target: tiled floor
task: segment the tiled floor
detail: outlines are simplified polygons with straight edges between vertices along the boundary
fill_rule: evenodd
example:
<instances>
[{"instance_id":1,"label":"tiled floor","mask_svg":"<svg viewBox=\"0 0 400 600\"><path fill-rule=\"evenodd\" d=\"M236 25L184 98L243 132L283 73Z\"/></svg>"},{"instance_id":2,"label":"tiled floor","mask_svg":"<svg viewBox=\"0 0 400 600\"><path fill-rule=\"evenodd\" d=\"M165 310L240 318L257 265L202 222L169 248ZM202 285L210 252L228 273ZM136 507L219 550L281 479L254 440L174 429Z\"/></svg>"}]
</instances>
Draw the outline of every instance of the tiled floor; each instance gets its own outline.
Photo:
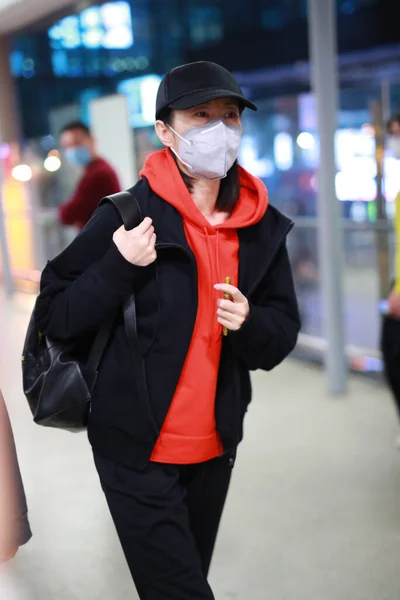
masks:
<instances>
[{"instance_id":1,"label":"tiled floor","mask_svg":"<svg viewBox=\"0 0 400 600\"><path fill-rule=\"evenodd\" d=\"M398 423L387 390L364 379L352 378L348 397L333 400L326 396L322 372L291 360L272 374L258 373L254 376L254 402L246 421L246 439L241 449L230 496L226 510L211 578L217 600L400 600L400 456L393 447ZM0 295L0 383L7 401L14 426L30 509L34 539L20 553L8 573L8 589L0 589L0 600L14 600L10 587L25 588L24 600L134 600L136 596L97 481L85 436L41 429L33 425L21 391L19 357L27 321L33 300L26 296L18 296L11 302Z\"/></svg>"}]
</instances>

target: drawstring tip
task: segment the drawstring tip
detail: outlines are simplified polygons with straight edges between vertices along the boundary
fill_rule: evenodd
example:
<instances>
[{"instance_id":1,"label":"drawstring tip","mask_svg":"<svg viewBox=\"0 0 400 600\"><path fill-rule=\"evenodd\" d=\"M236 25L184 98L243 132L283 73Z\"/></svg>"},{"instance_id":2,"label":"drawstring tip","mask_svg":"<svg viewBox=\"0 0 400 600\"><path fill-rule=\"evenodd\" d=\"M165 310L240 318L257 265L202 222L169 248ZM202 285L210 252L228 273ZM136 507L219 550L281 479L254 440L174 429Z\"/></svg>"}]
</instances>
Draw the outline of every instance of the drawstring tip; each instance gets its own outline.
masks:
<instances>
[{"instance_id":1,"label":"drawstring tip","mask_svg":"<svg viewBox=\"0 0 400 600\"><path fill-rule=\"evenodd\" d=\"M231 285L232 280L229 276L225 278L225 283L229 285ZM225 327L223 327L223 336L226 337L228 336L228 329ZM231 299L230 295L226 292L224 294L224 299L228 299L227 300Z\"/></svg>"}]
</instances>

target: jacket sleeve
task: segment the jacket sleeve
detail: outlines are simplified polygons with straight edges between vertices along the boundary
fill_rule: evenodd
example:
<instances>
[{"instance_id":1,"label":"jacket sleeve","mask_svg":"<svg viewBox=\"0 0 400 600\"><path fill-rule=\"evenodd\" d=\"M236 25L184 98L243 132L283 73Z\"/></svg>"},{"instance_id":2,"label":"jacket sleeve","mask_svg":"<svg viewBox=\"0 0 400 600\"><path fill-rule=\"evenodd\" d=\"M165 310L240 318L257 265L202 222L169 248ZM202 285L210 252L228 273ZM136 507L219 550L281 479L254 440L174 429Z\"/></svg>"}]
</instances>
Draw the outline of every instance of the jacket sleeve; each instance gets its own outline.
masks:
<instances>
[{"instance_id":1,"label":"jacket sleeve","mask_svg":"<svg viewBox=\"0 0 400 600\"><path fill-rule=\"evenodd\" d=\"M280 251L274 262L254 296L254 300L250 301L250 311L248 319L238 332L230 332L228 337L236 355L240 357L250 370L262 369L271 370L285 359L295 347L300 327L300 319L291 268L286 247L284 246Z\"/></svg>"},{"instance_id":2,"label":"jacket sleeve","mask_svg":"<svg viewBox=\"0 0 400 600\"><path fill-rule=\"evenodd\" d=\"M117 248L112 239L114 232L121 226L122 222L116 209L109 203L97 209L90 221L65 251L48 264L42 274L40 295L37 300L35 310L35 320L38 328L43 334L59 340L67 340L76 338L87 332L97 330L107 317L118 309L131 292L134 280L139 268L126 261Z\"/></svg>"}]
</instances>

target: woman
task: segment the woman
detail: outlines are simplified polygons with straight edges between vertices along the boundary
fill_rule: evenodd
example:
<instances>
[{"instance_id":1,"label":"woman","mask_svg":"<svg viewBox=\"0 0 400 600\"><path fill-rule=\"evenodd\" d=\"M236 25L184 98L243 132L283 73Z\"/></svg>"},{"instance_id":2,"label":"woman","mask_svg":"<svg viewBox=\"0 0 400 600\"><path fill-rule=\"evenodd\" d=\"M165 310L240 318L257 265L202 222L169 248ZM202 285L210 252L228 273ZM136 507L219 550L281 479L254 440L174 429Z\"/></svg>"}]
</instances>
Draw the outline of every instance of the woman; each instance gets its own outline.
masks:
<instances>
[{"instance_id":1,"label":"woman","mask_svg":"<svg viewBox=\"0 0 400 600\"><path fill-rule=\"evenodd\" d=\"M299 328L299 317L285 241L292 224L268 204L265 186L236 164L241 135L241 113L245 107L255 110L231 74L216 64L201 61L174 69L162 81L157 99L156 132L165 149L149 156L137 185L132 189L144 219L136 229L126 232L112 204L103 205L71 246L45 268L36 316L39 329L53 338L77 341L92 336L104 320L135 292L137 321L135 325L146 376L144 386L135 368L121 317L103 360L91 408L89 434L101 483L140 597L148 600L213 599L207 576L238 445L241 440L243 419L251 396L249 370L271 369L281 362L294 348Z\"/></svg>"},{"instance_id":2,"label":"woman","mask_svg":"<svg viewBox=\"0 0 400 600\"><path fill-rule=\"evenodd\" d=\"M15 556L20 546L26 544L31 536L30 526L28 521L26 500L16 453L14 440L6 406L0 390L0 511L0 563L9 561ZM1 576L0 578L0 589L1 587Z\"/></svg>"}]
</instances>

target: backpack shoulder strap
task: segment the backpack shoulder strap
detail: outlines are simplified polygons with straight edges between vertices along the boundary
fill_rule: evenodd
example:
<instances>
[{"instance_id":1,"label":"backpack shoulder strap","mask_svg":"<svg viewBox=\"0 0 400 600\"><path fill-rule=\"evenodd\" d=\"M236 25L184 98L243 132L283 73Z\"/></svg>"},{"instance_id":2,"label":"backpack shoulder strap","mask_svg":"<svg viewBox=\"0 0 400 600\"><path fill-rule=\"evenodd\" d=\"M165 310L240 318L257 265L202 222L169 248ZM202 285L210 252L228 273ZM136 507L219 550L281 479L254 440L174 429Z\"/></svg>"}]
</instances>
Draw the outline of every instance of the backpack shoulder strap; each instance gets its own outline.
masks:
<instances>
[{"instance_id":1,"label":"backpack shoulder strap","mask_svg":"<svg viewBox=\"0 0 400 600\"><path fill-rule=\"evenodd\" d=\"M118 211L127 230L130 230L138 226L142 220L138 203L134 195L129 191L124 191L103 198L98 206L100 206L108 202L112 202ZM116 315L113 315L110 319L105 322L97 334L90 352L87 365L92 369L97 370L108 341L113 331Z\"/></svg>"},{"instance_id":2,"label":"backpack shoulder strap","mask_svg":"<svg viewBox=\"0 0 400 600\"><path fill-rule=\"evenodd\" d=\"M127 230L131 230L139 225L142 219L138 202L136 198L131 191L123 191L103 198L100 203L100 206L110 201L117 209Z\"/></svg>"}]
</instances>

